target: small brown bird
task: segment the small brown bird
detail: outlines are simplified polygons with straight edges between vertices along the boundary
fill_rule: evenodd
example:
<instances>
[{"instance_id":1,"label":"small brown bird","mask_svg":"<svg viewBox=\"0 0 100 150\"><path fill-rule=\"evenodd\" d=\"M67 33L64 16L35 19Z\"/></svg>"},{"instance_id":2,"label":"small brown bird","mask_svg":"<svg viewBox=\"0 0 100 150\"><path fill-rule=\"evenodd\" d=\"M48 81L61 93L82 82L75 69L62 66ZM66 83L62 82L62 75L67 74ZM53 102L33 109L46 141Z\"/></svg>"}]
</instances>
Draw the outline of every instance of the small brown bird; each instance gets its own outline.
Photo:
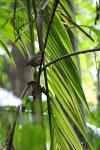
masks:
<instances>
[{"instance_id":1,"label":"small brown bird","mask_svg":"<svg viewBox=\"0 0 100 150\"><path fill-rule=\"evenodd\" d=\"M41 63L42 53L41 51L35 54L34 55L31 59L27 61L25 65L22 67L29 66L35 67L40 66Z\"/></svg>"}]
</instances>

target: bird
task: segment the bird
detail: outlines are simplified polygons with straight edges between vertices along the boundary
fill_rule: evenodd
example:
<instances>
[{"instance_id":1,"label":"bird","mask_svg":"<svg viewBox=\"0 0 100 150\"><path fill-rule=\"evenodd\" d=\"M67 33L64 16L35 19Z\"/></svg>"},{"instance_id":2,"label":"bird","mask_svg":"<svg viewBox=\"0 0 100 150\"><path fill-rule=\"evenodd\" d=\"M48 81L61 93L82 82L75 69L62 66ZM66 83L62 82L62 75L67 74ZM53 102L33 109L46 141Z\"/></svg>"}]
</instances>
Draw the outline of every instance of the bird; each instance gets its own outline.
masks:
<instances>
[{"instance_id":1,"label":"bird","mask_svg":"<svg viewBox=\"0 0 100 150\"><path fill-rule=\"evenodd\" d=\"M40 66L42 57L42 53L43 55L42 51L39 51L39 52L33 55L34 56L30 58L23 66L24 67L29 66L33 67L37 67Z\"/></svg>"}]
</instances>

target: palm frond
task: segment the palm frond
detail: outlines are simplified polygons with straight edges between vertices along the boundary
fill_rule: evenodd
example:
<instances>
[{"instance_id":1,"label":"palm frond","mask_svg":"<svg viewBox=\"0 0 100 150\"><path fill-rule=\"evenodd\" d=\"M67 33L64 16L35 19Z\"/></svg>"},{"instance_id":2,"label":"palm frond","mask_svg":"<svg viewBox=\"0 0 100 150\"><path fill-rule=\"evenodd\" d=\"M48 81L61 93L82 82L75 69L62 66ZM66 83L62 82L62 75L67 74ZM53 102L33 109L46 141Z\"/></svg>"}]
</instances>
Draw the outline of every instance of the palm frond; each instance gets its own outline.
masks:
<instances>
[{"instance_id":1,"label":"palm frond","mask_svg":"<svg viewBox=\"0 0 100 150\"><path fill-rule=\"evenodd\" d=\"M92 146L89 142L87 134L87 129L85 123L85 118L82 111L80 107L79 101L81 101L84 107L88 113L90 113L89 109L84 93L81 83L81 78L80 78L78 62L77 57L73 55L73 58L70 57L65 60L60 61L54 64L46 69L47 76L46 81L48 78L48 87L49 93L50 111L49 111L51 119L51 143L50 147L55 150L60 148L61 149L68 150L72 149L73 150L83 150L84 148L73 126L73 123L77 127L79 131L90 146L92 150ZM48 4L44 11L45 15L43 19L44 23L42 36L43 36L42 43L46 38L45 61L46 64L51 61L64 55L74 52L70 37L64 25L61 17L59 14L59 8L62 13L66 10L73 20L75 20L74 16L68 4L64 1L60 2L63 7L59 4L59 1L55 1L51 0ZM40 0L37 0L35 4L34 12L36 13L32 16L32 12L31 1L27 2L27 8L26 10L26 5L20 2L20 5L24 8L20 11L20 15L21 13L19 24L21 24L19 30L18 40L15 42L17 46L23 54L26 53L29 55L31 55L35 48L34 42L39 40L37 40L40 33L37 35L37 28L36 24L37 11L40 7ZM16 41L14 40L14 27L12 24L11 20L9 21L10 17L5 23L4 28L0 28L0 32L8 41L8 39L12 42ZM51 16L51 21L47 21L49 16ZM35 22L33 25L33 20L35 14ZM33 6L35 1L32 1ZM6 51L9 55L7 48ZM28 9L28 17L27 15L27 11ZM30 28L26 30L26 27ZM28 21L28 25L26 25L27 23ZM0 26L2 26L1 22ZM17 14L17 7L16 12ZM25 24L25 26L22 25Z\"/></svg>"}]
</instances>

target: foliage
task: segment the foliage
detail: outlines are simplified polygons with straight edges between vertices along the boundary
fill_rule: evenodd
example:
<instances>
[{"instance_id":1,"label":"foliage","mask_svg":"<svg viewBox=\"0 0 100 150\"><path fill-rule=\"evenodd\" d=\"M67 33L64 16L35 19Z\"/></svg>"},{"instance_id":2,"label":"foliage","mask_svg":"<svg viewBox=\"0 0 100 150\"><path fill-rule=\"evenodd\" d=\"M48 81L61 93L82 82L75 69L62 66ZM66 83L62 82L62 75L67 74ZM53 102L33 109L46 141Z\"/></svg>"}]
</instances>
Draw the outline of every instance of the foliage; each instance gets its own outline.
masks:
<instances>
[{"instance_id":1,"label":"foliage","mask_svg":"<svg viewBox=\"0 0 100 150\"><path fill-rule=\"evenodd\" d=\"M35 53L41 49L40 45L42 40L45 44L47 38L46 48L44 52L45 58L44 62L47 63L61 56L75 51L72 45L71 38L68 30L66 26L72 31L77 39L77 30L75 24L73 29L70 28L74 25L70 21L61 14L69 17L75 22L74 14L73 13L69 6L69 3L64 0L57 5L53 0L48 1L47 5L45 9L44 21L43 32L43 36L41 38L41 33L38 32L38 28L36 20L39 12L35 12L41 9L41 1L37 0L35 5L33 5L35 1L33 0L32 2L30 1L15 1L15 3L8 1L4 9L4 4L2 8L1 7L0 30L1 35L0 38L4 42L0 42L11 60L14 60L10 54L9 50L5 48L6 43L15 44L19 49L23 56L24 57L28 56L30 58ZM46 104L48 111L47 111L49 119L49 126L45 124L45 119L43 120L46 132L50 125L50 148L55 150L58 149L68 149L83 150L84 146L81 143L80 138L72 125L74 124L89 145L92 150L91 142L90 144L87 133L87 129L85 125L85 118L80 106L80 102L81 102L89 115L90 115L89 107L87 103L85 95L82 87L80 73L78 58L75 55L73 58L69 57L69 58L58 62L49 67L44 71L44 76L42 73L40 80L41 86L45 86L47 94L47 104ZM43 132L39 123L35 125L33 121L32 123L28 117L29 123L24 123L21 130L22 134L18 136L20 140L19 145L20 149L36 149L35 145L40 146L36 148L43 150L43 143L40 141L44 141ZM86 25L85 29L86 28L90 30L98 36L99 31L92 27ZM85 33L81 33L81 36L84 36L91 44L92 42L89 35L88 37ZM19 130L17 126L14 135L14 145L15 147L17 133L16 130ZM39 48L38 50L35 44L37 41L39 44ZM37 67L33 71L33 76L35 71L39 74ZM31 141L34 137L34 135L36 140ZM80 36L80 31L78 31L78 32ZM89 34L89 32L85 32Z\"/></svg>"}]
</instances>

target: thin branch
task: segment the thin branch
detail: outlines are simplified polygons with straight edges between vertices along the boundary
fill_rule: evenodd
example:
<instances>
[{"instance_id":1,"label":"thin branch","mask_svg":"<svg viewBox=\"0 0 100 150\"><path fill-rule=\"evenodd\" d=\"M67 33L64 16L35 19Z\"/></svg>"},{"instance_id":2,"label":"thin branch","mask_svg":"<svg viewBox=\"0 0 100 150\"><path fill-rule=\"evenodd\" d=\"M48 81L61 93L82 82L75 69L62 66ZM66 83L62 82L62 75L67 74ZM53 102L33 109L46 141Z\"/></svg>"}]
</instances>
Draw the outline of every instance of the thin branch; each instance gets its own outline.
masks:
<instances>
[{"instance_id":1,"label":"thin branch","mask_svg":"<svg viewBox=\"0 0 100 150\"><path fill-rule=\"evenodd\" d=\"M43 5L41 9L44 10L45 10L46 7L50 1L51 0L46 0Z\"/></svg>"},{"instance_id":2,"label":"thin branch","mask_svg":"<svg viewBox=\"0 0 100 150\"><path fill-rule=\"evenodd\" d=\"M38 75L38 82L40 82L40 78L42 65L42 63L44 67L45 66L44 57L45 50L47 42L48 37L51 27L53 20L56 10L57 6L58 6L59 0L55 0L53 4L51 14L51 18L48 24L48 26L46 35L45 42L43 48L43 52L41 60L41 62ZM51 110L50 105L49 94L48 85L48 81L47 77L46 68L44 70L45 87L46 87L47 99L48 113L49 122L50 128L50 137L51 135L51 113L50 110L51 112L50 108Z\"/></svg>"},{"instance_id":3,"label":"thin branch","mask_svg":"<svg viewBox=\"0 0 100 150\"><path fill-rule=\"evenodd\" d=\"M59 2L59 0L55 0L52 7L51 15L50 22L49 20L47 31L44 45L44 50L46 47L48 37L51 27L55 13Z\"/></svg>"},{"instance_id":4,"label":"thin branch","mask_svg":"<svg viewBox=\"0 0 100 150\"><path fill-rule=\"evenodd\" d=\"M55 59L52 61L46 64L42 69L43 72L45 69L46 68L53 64L57 62L68 58L72 56L83 54L93 52L100 51L100 48L93 48L95 49L84 50L75 52L68 54L62 56L56 59Z\"/></svg>"},{"instance_id":5,"label":"thin branch","mask_svg":"<svg viewBox=\"0 0 100 150\"><path fill-rule=\"evenodd\" d=\"M45 63L43 63L43 60L44 60L45 47L46 48L47 41L48 37L56 10L57 7L59 2L59 0L55 0L52 7L51 16L49 23L48 23L47 33L46 33L45 43L44 44L43 54L42 53L41 64L40 64L39 73L38 73L38 81L40 81L41 69L42 68L42 64L43 64L43 66L45 66ZM44 73L44 78L45 78L45 80L47 79L46 70L44 71L45 73ZM48 87L47 87L47 83L44 84L46 85L46 89L48 89ZM49 107L48 107L48 110L49 110ZM46 82L46 81L45 82ZM47 96L48 97L48 96ZM47 99L48 99L48 98ZM50 119L50 118L49 119Z\"/></svg>"},{"instance_id":6,"label":"thin branch","mask_svg":"<svg viewBox=\"0 0 100 150\"><path fill-rule=\"evenodd\" d=\"M35 21L37 17L37 12L36 7L35 0L32 0L32 4L35 17Z\"/></svg>"},{"instance_id":7,"label":"thin branch","mask_svg":"<svg viewBox=\"0 0 100 150\"><path fill-rule=\"evenodd\" d=\"M49 121L50 131L50 137L51 135L51 111L50 100L49 95L48 82L46 69L45 67L44 72L45 84L46 90L47 100L48 114Z\"/></svg>"},{"instance_id":8,"label":"thin branch","mask_svg":"<svg viewBox=\"0 0 100 150\"><path fill-rule=\"evenodd\" d=\"M44 52L46 47L48 37L51 27L55 13L59 2L59 0L55 0L53 4L51 14L51 18L48 25L46 36L44 46ZM47 97L48 113L49 120L50 130L50 134L51 132L51 112L50 108L51 110L50 106L49 93L48 86L48 82L46 70L45 68L44 73L45 82ZM42 62L43 62L44 57L44 55L43 53ZM43 65L44 67L45 65L45 63L43 63ZM41 70L40 71L41 73Z\"/></svg>"},{"instance_id":9,"label":"thin branch","mask_svg":"<svg viewBox=\"0 0 100 150\"><path fill-rule=\"evenodd\" d=\"M41 62L38 75L38 81L40 81L40 78L42 65L42 63L44 67L45 64L43 63L44 59L44 55L47 42L48 37L51 27L53 20L56 10L57 6L58 6L59 0L55 0L52 7L51 16L50 20L48 24L46 36L44 46L43 52L41 60ZM45 72L44 79L46 74Z\"/></svg>"},{"instance_id":10,"label":"thin branch","mask_svg":"<svg viewBox=\"0 0 100 150\"><path fill-rule=\"evenodd\" d=\"M96 15L95 20L95 24L96 26L98 19L99 21L100 15L100 0L99 1L98 3L96 0Z\"/></svg>"},{"instance_id":11,"label":"thin branch","mask_svg":"<svg viewBox=\"0 0 100 150\"><path fill-rule=\"evenodd\" d=\"M59 2L59 0L55 0L52 7L51 16L50 21L49 21L46 35L44 46L44 52L45 52L46 45L47 43L48 37L51 27L55 13ZM51 133L51 112L50 101L49 94L48 85L48 81L47 77L46 68L44 70L44 72L45 84L47 96L47 100L48 112L49 121L50 129L50 135ZM44 54L43 52L42 61L42 63L44 58ZM43 65L44 67L45 65L45 63L43 63ZM41 73L41 67L40 69L40 75ZM41 65L42 67L42 64Z\"/></svg>"},{"instance_id":12,"label":"thin branch","mask_svg":"<svg viewBox=\"0 0 100 150\"><path fill-rule=\"evenodd\" d=\"M94 39L84 30L77 24L70 18L67 16L66 16L62 13L60 14L64 17L70 22L74 25L81 31L89 38L94 42Z\"/></svg>"},{"instance_id":13,"label":"thin branch","mask_svg":"<svg viewBox=\"0 0 100 150\"><path fill-rule=\"evenodd\" d=\"M18 116L20 108L20 104L17 108L14 118L14 121L11 133L10 134L9 136L8 134L7 146L7 150L11 150L12 146L13 138L15 129ZM24 89L22 93L20 98L23 99L23 98L26 93L26 92L31 85L33 83L29 82Z\"/></svg>"},{"instance_id":14,"label":"thin branch","mask_svg":"<svg viewBox=\"0 0 100 150\"><path fill-rule=\"evenodd\" d=\"M15 0L14 5L14 23L13 21L14 25L14 35L15 35L16 23L16 12L17 4L17 0Z\"/></svg>"},{"instance_id":15,"label":"thin branch","mask_svg":"<svg viewBox=\"0 0 100 150\"><path fill-rule=\"evenodd\" d=\"M28 19L29 23L31 23L29 27L30 35L31 43L31 47L34 54L35 49L34 40L34 34L33 25L33 21L31 24L32 17L33 19L32 12L31 14L32 9L30 1L27 1L27 7L28 15Z\"/></svg>"},{"instance_id":16,"label":"thin branch","mask_svg":"<svg viewBox=\"0 0 100 150\"><path fill-rule=\"evenodd\" d=\"M59 2L59 3L62 8L65 11L65 14L61 13L61 11L58 10L63 17L66 18L72 24L76 27L82 32L89 38L90 38L91 40L94 41L94 39L84 30L78 24L76 24L77 23L72 20L72 18L66 9L65 9L65 7L61 4L61 2ZM65 15L66 14L66 15Z\"/></svg>"},{"instance_id":17,"label":"thin branch","mask_svg":"<svg viewBox=\"0 0 100 150\"><path fill-rule=\"evenodd\" d=\"M23 33L27 30L31 23L34 23L34 20L33 20L28 24L26 26L20 34L19 32L19 34L13 43L12 46L15 45L15 44L21 37Z\"/></svg>"}]
</instances>

